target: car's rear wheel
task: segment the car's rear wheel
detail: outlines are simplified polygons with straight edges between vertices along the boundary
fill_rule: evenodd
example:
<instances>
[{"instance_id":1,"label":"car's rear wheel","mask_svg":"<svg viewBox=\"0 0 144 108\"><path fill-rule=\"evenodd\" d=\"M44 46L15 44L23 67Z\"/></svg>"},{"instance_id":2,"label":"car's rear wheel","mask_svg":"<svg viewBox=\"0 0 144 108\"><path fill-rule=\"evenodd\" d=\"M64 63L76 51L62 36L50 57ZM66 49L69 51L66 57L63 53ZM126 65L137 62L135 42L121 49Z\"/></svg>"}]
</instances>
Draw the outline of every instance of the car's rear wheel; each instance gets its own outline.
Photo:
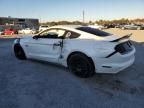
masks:
<instances>
[{"instance_id":1,"label":"car's rear wheel","mask_svg":"<svg viewBox=\"0 0 144 108\"><path fill-rule=\"evenodd\" d=\"M91 59L86 56L82 54L75 54L71 56L70 57L68 60L68 64L69 70L77 76L79 77L86 78L93 76L95 72L95 69L93 64L94 63L90 60Z\"/></svg>"},{"instance_id":2,"label":"car's rear wheel","mask_svg":"<svg viewBox=\"0 0 144 108\"><path fill-rule=\"evenodd\" d=\"M16 44L14 47L14 52L16 57L21 60L25 60L26 58L25 54L21 46Z\"/></svg>"}]
</instances>

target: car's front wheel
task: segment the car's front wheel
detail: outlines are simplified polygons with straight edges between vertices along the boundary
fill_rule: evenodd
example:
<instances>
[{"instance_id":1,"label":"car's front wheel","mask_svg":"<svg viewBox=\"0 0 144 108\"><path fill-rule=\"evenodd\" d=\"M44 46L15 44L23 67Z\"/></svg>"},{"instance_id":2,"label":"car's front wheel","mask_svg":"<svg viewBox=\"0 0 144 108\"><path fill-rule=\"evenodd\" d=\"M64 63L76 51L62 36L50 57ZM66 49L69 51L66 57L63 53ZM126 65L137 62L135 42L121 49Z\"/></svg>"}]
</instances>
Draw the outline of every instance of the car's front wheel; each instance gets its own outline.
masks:
<instances>
[{"instance_id":1,"label":"car's front wheel","mask_svg":"<svg viewBox=\"0 0 144 108\"><path fill-rule=\"evenodd\" d=\"M16 57L21 60L25 60L26 58L25 54L21 46L16 44L14 47L14 52Z\"/></svg>"},{"instance_id":2,"label":"car's front wheel","mask_svg":"<svg viewBox=\"0 0 144 108\"><path fill-rule=\"evenodd\" d=\"M69 70L77 76L79 77L86 78L93 76L95 72L95 69L92 61L86 56L82 54L75 54L71 56L70 57L68 60L68 66Z\"/></svg>"}]
</instances>

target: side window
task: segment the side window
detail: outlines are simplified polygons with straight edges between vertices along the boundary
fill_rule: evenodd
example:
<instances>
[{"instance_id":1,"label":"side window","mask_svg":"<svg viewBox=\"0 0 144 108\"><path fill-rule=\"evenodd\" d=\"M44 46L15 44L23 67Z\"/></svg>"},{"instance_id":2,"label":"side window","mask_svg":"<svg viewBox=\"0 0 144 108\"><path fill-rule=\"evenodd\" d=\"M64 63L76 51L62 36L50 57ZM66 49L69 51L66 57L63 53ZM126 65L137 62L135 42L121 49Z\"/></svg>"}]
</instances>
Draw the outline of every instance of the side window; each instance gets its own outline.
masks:
<instances>
[{"instance_id":1,"label":"side window","mask_svg":"<svg viewBox=\"0 0 144 108\"><path fill-rule=\"evenodd\" d=\"M55 38L59 39L62 38L65 33L65 30L55 29L49 29L51 30L47 30L43 32L40 34L40 38L50 38L54 39Z\"/></svg>"},{"instance_id":2,"label":"side window","mask_svg":"<svg viewBox=\"0 0 144 108\"><path fill-rule=\"evenodd\" d=\"M56 32L57 32L58 36L58 38L60 38L64 36L65 32L65 30L58 29Z\"/></svg>"},{"instance_id":3,"label":"side window","mask_svg":"<svg viewBox=\"0 0 144 108\"><path fill-rule=\"evenodd\" d=\"M66 35L66 38L69 39L74 39L79 37L81 35L79 34L74 32L68 31Z\"/></svg>"}]
</instances>

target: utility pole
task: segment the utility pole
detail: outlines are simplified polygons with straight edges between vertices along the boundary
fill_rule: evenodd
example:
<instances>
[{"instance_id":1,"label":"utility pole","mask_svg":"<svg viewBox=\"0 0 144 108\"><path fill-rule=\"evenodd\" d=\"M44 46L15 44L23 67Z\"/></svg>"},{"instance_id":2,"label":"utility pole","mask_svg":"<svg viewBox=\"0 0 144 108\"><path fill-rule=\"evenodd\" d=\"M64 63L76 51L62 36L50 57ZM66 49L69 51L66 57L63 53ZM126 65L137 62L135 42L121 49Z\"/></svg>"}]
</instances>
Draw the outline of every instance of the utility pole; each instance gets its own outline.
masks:
<instances>
[{"instance_id":1,"label":"utility pole","mask_svg":"<svg viewBox=\"0 0 144 108\"><path fill-rule=\"evenodd\" d=\"M40 14L39 17L39 22L42 23L41 16Z\"/></svg>"},{"instance_id":2,"label":"utility pole","mask_svg":"<svg viewBox=\"0 0 144 108\"><path fill-rule=\"evenodd\" d=\"M85 13L84 9L82 13L83 15L83 23L85 23Z\"/></svg>"}]
</instances>

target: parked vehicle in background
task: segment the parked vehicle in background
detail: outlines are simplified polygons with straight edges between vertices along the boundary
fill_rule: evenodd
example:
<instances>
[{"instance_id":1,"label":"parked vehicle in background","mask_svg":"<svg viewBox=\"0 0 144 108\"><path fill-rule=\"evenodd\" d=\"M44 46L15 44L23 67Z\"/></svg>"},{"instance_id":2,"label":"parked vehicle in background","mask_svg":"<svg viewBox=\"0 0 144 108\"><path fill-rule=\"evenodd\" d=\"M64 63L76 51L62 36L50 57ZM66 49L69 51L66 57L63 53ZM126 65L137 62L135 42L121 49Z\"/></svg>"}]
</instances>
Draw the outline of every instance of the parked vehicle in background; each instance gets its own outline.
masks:
<instances>
[{"instance_id":1,"label":"parked vehicle in background","mask_svg":"<svg viewBox=\"0 0 144 108\"><path fill-rule=\"evenodd\" d=\"M105 24L104 27L107 28L115 28L116 25L114 24Z\"/></svg>"},{"instance_id":2,"label":"parked vehicle in background","mask_svg":"<svg viewBox=\"0 0 144 108\"><path fill-rule=\"evenodd\" d=\"M34 59L41 60L49 62L57 63L62 65L68 67L71 72L80 77L88 77L93 76L95 72L98 73L117 73L128 67L133 64L133 63L135 59L135 49L131 42L130 42L129 38L132 34L121 37L100 30L85 26L73 26L69 27L65 26L54 26L34 36L25 37L20 39L16 39L13 46L15 55L18 59L22 60L29 59Z\"/></svg>"},{"instance_id":3,"label":"parked vehicle in background","mask_svg":"<svg viewBox=\"0 0 144 108\"><path fill-rule=\"evenodd\" d=\"M117 24L116 23L115 28L120 28L124 25L120 24Z\"/></svg>"},{"instance_id":4,"label":"parked vehicle in background","mask_svg":"<svg viewBox=\"0 0 144 108\"><path fill-rule=\"evenodd\" d=\"M2 31L0 31L0 35L4 35L4 32Z\"/></svg>"},{"instance_id":5,"label":"parked vehicle in background","mask_svg":"<svg viewBox=\"0 0 144 108\"><path fill-rule=\"evenodd\" d=\"M96 25L98 24L94 25L88 25L88 27L89 27L101 30L105 28L104 26L100 25Z\"/></svg>"},{"instance_id":6,"label":"parked vehicle in background","mask_svg":"<svg viewBox=\"0 0 144 108\"><path fill-rule=\"evenodd\" d=\"M49 28L49 26L45 25L39 27L39 31L43 31Z\"/></svg>"},{"instance_id":7,"label":"parked vehicle in background","mask_svg":"<svg viewBox=\"0 0 144 108\"><path fill-rule=\"evenodd\" d=\"M4 29L5 29L1 24L0 29L0 35L4 35Z\"/></svg>"},{"instance_id":8,"label":"parked vehicle in background","mask_svg":"<svg viewBox=\"0 0 144 108\"><path fill-rule=\"evenodd\" d=\"M144 29L144 25L141 25L142 29L143 31Z\"/></svg>"},{"instance_id":9,"label":"parked vehicle in background","mask_svg":"<svg viewBox=\"0 0 144 108\"><path fill-rule=\"evenodd\" d=\"M35 34L36 32L36 30L35 29L25 28L26 29L22 29L17 32L20 34Z\"/></svg>"},{"instance_id":10,"label":"parked vehicle in background","mask_svg":"<svg viewBox=\"0 0 144 108\"><path fill-rule=\"evenodd\" d=\"M127 29L130 30L141 30L143 28L141 26L135 25L124 25L120 28L123 30Z\"/></svg>"},{"instance_id":11,"label":"parked vehicle in background","mask_svg":"<svg viewBox=\"0 0 144 108\"><path fill-rule=\"evenodd\" d=\"M136 25L140 27L140 30L144 30L144 25L143 24L139 25Z\"/></svg>"},{"instance_id":12,"label":"parked vehicle in background","mask_svg":"<svg viewBox=\"0 0 144 108\"><path fill-rule=\"evenodd\" d=\"M0 28L0 35L4 35L4 29Z\"/></svg>"},{"instance_id":13,"label":"parked vehicle in background","mask_svg":"<svg viewBox=\"0 0 144 108\"><path fill-rule=\"evenodd\" d=\"M18 34L18 31L13 29L5 29L4 31L4 35L9 35Z\"/></svg>"}]
</instances>

